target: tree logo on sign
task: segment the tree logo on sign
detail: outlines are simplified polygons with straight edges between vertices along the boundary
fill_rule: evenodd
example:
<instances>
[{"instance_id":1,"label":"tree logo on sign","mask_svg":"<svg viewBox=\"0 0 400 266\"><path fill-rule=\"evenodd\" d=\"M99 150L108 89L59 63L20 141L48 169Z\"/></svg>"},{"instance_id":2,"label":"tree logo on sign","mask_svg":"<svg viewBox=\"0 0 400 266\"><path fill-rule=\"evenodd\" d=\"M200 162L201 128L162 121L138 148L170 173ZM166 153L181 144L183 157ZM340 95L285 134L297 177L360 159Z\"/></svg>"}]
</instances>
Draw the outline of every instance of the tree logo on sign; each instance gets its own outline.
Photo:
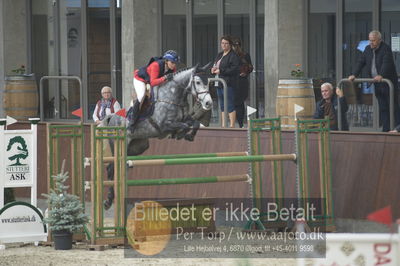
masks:
<instances>
[{"instance_id":1,"label":"tree logo on sign","mask_svg":"<svg viewBox=\"0 0 400 266\"><path fill-rule=\"evenodd\" d=\"M25 164L21 164L20 161L22 159L26 159L28 156L28 151L26 143L23 137L19 136L18 136L11 138L9 142L7 147L7 151L10 151L16 144L16 150L14 154L7 158L11 161L16 160L16 162L9 166L16 166L23 165Z\"/></svg>"}]
</instances>

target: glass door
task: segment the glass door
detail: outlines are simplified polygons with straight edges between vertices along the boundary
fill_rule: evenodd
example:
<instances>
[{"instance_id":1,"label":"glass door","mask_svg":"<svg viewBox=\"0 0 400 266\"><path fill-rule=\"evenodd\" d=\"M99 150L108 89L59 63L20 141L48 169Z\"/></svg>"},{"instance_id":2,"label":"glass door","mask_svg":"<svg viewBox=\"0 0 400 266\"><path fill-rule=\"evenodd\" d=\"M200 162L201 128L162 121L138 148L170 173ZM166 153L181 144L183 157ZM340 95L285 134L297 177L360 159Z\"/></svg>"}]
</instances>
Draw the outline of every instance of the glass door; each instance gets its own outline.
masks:
<instances>
[{"instance_id":1,"label":"glass door","mask_svg":"<svg viewBox=\"0 0 400 266\"><path fill-rule=\"evenodd\" d=\"M115 0L111 2L110 11L110 28L111 48L110 46L111 52L111 86L114 92L114 97L116 97L121 104L122 102L122 74L121 70L122 66L121 47L121 31L122 27L121 12L121 0Z\"/></svg>"},{"instance_id":2,"label":"glass door","mask_svg":"<svg viewBox=\"0 0 400 266\"><path fill-rule=\"evenodd\" d=\"M54 32L55 22L55 10L47 0L38 0L32 2L32 35L32 70L38 82L43 76L56 75L59 73L55 73L55 67L54 63L55 59L55 36ZM55 95L54 91L49 92L48 82L44 83L43 98L42 96L43 102L39 103L43 106L44 118L48 119L55 117L55 112L54 105Z\"/></svg>"},{"instance_id":3,"label":"glass door","mask_svg":"<svg viewBox=\"0 0 400 266\"><path fill-rule=\"evenodd\" d=\"M163 25L167 25L162 29L162 44L163 50L170 49L176 49L181 55L184 62L194 65L198 63L204 65L214 60L220 50L219 39L222 35L229 34L241 38L243 48L251 55L255 71L250 77L250 87L249 104L255 108L259 104L259 109L263 109L264 103L264 62L263 58L264 50L264 0L194 0L162 0L162 17ZM213 108L213 113L211 122L214 126L219 124L217 103ZM214 90L210 90L216 103L216 95ZM258 114L264 114L263 110Z\"/></svg>"},{"instance_id":4,"label":"glass door","mask_svg":"<svg viewBox=\"0 0 400 266\"><path fill-rule=\"evenodd\" d=\"M193 27L192 31L193 39L193 63L195 64L200 63L200 65L204 65L211 61L213 61L217 54L220 48L218 44L217 19L218 12L218 8L217 1L211 0L194 0L193 5Z\"/></svg>"},{"instance_id":5,"label":"glass door","mask_svg":"<svg viewBox=\"0 0 400 266\"><path fill-rule=\"evenodd\" d=\"M87 88L88 110L86 119L92 122L92 117L97 101L101 99L101 89L105 86L110 86L113 92L113 96L122 104L121 51L121 2L118 0L89 0L87 10Z\"/></svg>"},{"instance_id":6,"label":"glass door","mask_svg":"<svg viewBox=\"0 0 400 266\"><path fill-rule=\"evenodd\" d=\"M88 0L87 17L87 63L88 61L87 69L87 75L88 115L87 119L91 120L97 101L101 99L101 90L103 86L111 86L111 53L110 44L111 46L110 37L110 0L97 1L93 0ZM115 90L112 95L115 96Z\"/></svg>"},{"instance_id":7,"label":"glass door","mask_svg":"<svg viewBox=\"0 0 400 266\"><path fill-rule=\"evenodd\" d=\"M387 44L391 45L392 50L396 68L398 74L400 74L400 1L396 0L382 0L381 7L381 25L380 27L383 39Z\"/></svg>"},{"instance_id":8,"label":"glass door","mask_svg":"<svg viewBox=\"0 0 400 266\"><path fill-rule=\"evenodd\" d=\"M343 77L337 77L339 80L347 77L354 72L358 60L368 43L368 34L373 28L373 0L345 0L344 4L343 25ZM373 121L378 121L377 116L378 113L376 109L377 105L375 104L371 86L367 83L352 85L346 83L343 87L349 107L347 114L347 118L349 125L351 131L371 131L371 129L378 130L378 124ZM359 77L368 77L365 67Z\"/></svg>"},{"instance_id":9,"label":"glass door","mask_svg":"<svg viewBox=\"0 0 400 266\"><path fill-rule=\"evenodd\" d=\"M84 122L91 121L94 107L101 96L100 91L103 86L112 86L114 96L121 102L122 98L121 73L121 0L64 0L52 2L47 0L32 1L32 69L35 73L38 81L44 76L78 76L82 81L82 94L80 91L79 82L75 80L57 79L51 78L44 81L41 108L45 120L75 120L79 118L71 114L75 110L82 107L85 113Z\"/></svg>"},{"instance_id":10,"label":"glass door","mask_svg":"<svg viewBox=\"0 0 400 266\"><path fill-rule=\"evenodd\" d=\"M81 10L82 10L80 1L60 1L58 30L59 34L59 52L60 76L74 76L81 77L82 63L82 53ZM59 81L55 81L59 87L58 92L55 96L55 100L56 104L55 109L57 119L79 119L71 113L80 108L81 89L77 80L67 80L63 79Z\"/></svg>"},{"instance_id":11,"label":"glass door","mask_svg":"<svg viewBox=\"0 0 400 266\"><path fill-rule=\"evenodd\" d=\"M167 50L176 50L180 56L182 64L186 65L183 67L189 66L188 61L186 55L187 51L186 34L186 4L185 0L168 0L163 2L163 9L162 26L163 24L162 33L162 41L163 53Z\"/></svg>"}]
</instances>

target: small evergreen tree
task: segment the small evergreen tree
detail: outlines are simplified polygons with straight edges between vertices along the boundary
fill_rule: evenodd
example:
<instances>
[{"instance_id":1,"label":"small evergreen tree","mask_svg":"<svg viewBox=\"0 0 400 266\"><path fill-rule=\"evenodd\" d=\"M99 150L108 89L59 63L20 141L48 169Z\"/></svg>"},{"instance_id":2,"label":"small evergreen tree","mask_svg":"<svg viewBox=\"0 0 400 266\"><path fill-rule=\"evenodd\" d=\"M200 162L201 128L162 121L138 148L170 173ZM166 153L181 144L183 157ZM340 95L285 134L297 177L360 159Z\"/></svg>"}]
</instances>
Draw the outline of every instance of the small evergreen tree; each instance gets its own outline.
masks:
<instances>
[{"instance_id":1,"label":"small evergreen tree","mask_svg":"<svg viewBox=\"0 0 400 266\"><path fill-rule=\"evenodd\" d=\"M49 194L41 194L46 197L49 208L48 217L42 220L49 225L49 229L53 231L67 230L71 232L75 232L82 228L88 221L88 216L84 212L84 208L80 201L78 196L70 194L66 191L70 187L64 184L68 177L68 172L64 172L62 167L61 173L53 177L55 181L55 189L51 189Z\"/></svg>"}]
</instances>

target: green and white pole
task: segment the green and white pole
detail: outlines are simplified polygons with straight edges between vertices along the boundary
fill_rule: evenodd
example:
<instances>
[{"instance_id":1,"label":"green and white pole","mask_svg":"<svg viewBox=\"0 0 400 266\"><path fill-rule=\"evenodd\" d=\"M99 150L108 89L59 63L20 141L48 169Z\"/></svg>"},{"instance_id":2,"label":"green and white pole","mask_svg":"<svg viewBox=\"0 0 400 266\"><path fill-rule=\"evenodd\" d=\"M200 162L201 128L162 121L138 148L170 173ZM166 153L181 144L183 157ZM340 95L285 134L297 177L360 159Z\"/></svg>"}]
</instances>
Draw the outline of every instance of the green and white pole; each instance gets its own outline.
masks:
<instances>
[{"instance_id":1,"label":"green and white pole","mask_svg":"<svg viewBox=\"0 0 400 266\"><path fill-rule=\"evenodd\" d=\"M296 154L277 154L275 155L251 155L245 156L223 157L213 157L191 158L165 159L143 160L136 161L128 160L127 162L129 166L145 166L168 165L176 165L197 164L220 163L227 163L250 162L271 161L276 160L281 161L285 160L289 160L296 161Z\"/></svg>"},{"instance_id":2,"label":"green and white pole","mask_svg":"<svg viewBox=\"0 0 400 266\"><path fill-rule=\"evenodd\" d=\"M250 177L246 174L242 175L222 176L199 177L179 178L157 179L151 179L129 180L126 181L127 186L153 186L166 185L189 184L209 183L232 182L238 182L249 181Z\"/></svg>"}]
</instances>

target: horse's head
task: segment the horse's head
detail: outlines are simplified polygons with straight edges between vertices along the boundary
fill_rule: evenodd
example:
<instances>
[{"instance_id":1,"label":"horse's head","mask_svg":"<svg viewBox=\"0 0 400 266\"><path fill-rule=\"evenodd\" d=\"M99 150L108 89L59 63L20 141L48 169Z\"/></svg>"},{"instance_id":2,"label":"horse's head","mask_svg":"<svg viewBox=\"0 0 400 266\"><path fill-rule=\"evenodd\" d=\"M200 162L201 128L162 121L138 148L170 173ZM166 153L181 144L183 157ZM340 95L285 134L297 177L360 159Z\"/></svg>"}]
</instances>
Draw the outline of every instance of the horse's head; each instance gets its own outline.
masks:
<instances>
[{"instance_id":1,"label":"horse's head","mask_svg":"<svg viewBox=\"0 0 400 266\"><path fill-rule=\"evenodd\" d=\"M202 104L203 109L207 110L211 109L213 104L212 99L209 92L208 81L208 77L206 69L209 66L207 65L201 68L197 66L185 69L182 69L175 73L173 77L174 86L170 85L171 89L180 88L184 87L184 93L191 93L195 98L198 101Z\"/></svg>"},{"instance_id":2,"label":"horse's head","mask_svg":"<svg viewBox=\"0 0 400 266\"><path fill-rule=\"evenodd\" d=\"M204 110L209 110L212 108L213 104L212 98L209 92L208 79L208 75L206 69L210 67L208 63L206 66L199 68L198 66L194 67L190 83L190 91L192 95L196 98L196 100L200 102Z\"/></svg>"}]
</instances>

